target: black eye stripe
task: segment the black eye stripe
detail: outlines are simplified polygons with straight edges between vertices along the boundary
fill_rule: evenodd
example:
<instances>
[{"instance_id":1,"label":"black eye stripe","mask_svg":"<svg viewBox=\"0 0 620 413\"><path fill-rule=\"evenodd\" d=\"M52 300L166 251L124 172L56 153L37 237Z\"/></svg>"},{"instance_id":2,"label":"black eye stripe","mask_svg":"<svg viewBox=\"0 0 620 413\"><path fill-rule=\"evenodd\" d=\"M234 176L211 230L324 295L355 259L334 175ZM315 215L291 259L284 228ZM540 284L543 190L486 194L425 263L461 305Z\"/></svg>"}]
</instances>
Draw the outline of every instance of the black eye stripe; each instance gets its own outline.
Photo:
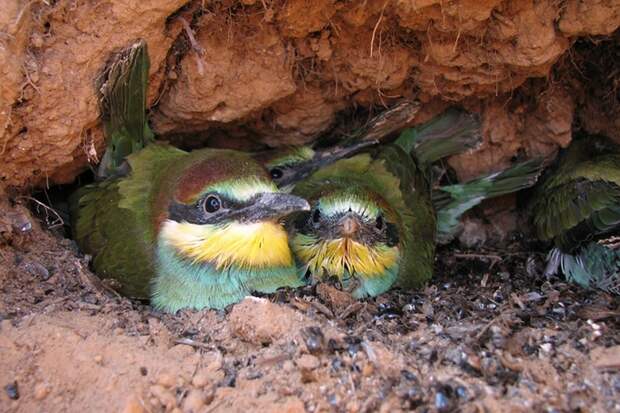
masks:
<instances>
[{"instance_id":1,"label":"black eye stripe","mask_svg":"<svg viewBox=\"0 0 620 413\"><path fill-rule=\"evenodd\" d=\"M319 222L320 218L321 218L321 214L318 208L313 212L312 217L312 221L316 223Z\"/></svg>"},{"instance_id":2,"label":"black eye stripe","mask_svg":"<svg viewBox=\"0 0 620 413\"><path fill-rule=\"evenodd\" d=\"M376 219L376 228L380 230L384 229L383 228L384 223L383 219L381 215L379 215Z\"/></svg>"}]
</instances>

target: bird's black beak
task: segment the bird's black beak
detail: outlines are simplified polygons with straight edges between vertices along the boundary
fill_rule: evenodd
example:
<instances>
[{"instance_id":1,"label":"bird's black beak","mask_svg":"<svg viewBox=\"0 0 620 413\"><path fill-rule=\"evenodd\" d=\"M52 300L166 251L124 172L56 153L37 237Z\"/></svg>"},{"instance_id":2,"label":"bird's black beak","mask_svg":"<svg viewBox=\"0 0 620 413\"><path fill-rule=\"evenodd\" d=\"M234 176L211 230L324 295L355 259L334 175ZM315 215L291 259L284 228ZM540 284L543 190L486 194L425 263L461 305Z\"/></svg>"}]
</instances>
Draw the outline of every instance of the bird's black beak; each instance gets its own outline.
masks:
<instances>
[{"instance_id":1,"label":"bird's black beak","mask_svg":"<svg viewBox=\"0 0 620 413\"><path fill-rule=\"evenodd\" d=\"M277 220L297 211L310 211L310 204L304 199L294 195L283 193L260 193L251 200L249 205L237 211L235 215L238 215L239 220L247 222L254 222L270 220Z\"/></svg>"},{"instance_id":2,"label":"bird's black beak","mask_svg":"<svg viewBox=\"0 0 620 413\"><path fill-rule=\"evenodd\" d=\"M283 178L282 180L278 182L279 187L283 187L301 181L316 171L339 160L352 156L364 149L378 144L379 140L365 140L357 143L345 146L336 146L329 148L316 150L313 158L298 165L295 169L295 173Z\"/></svg>"}]
</instances>

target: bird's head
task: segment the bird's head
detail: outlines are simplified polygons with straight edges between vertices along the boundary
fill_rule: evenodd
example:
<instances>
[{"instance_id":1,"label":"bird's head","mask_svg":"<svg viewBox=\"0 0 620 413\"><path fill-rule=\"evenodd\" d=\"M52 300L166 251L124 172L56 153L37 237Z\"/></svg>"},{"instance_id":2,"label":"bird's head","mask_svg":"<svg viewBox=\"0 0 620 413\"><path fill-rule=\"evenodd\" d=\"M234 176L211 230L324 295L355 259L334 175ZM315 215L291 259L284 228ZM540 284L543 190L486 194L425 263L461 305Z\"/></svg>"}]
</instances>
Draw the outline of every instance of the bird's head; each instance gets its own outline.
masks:
<instances>
[{"instance_id":1,"label":"bird's head","mask_svg":"<svg viewBox=\"0 0 620 413\"><path fill-rule=\"evenodd\" d=\"M293 212L309 210L309 204L302 198L279 192L264 168L248 156L235 151L217 150L211 149L190 154L188 161L176 166L176 170L167 176L165 183L173 197L163 195L157 202L165 204L160 217L158 242L163 243L179 257L194 264L208 264L218 269L233 267L245 269L292 266L293 259L289 248L287 235L281 223L282 218Z\"/></svg>"},{"instance_id":2,"label":"bird's head","mask_svg":"<svg viewBox=\"0 0 620 413\"><path fill-rule=\"evenodd\" d=\"M312 208L308 213L300 214L295 221L292 247L295 254L306 266L313 277L334 276L341 278L348 276L361 277L379 277L399 263L399 238L396 214L379 195L362 189L350 188L324 191L316 199L311 200Z\"/></svg>"},{"instance_id":3,"label":"bird's head","mask_svg":"<svg viewBox=\"0 0 620 413\"><path fill-rule=\"evenodd\" d=\"M341 159L349 157L365 149L378 143L376 140L366 140L340 146L334 146L326 148L314 149L309 146L301 146L285 148L279 150L262 152L254 155L255 159L266 167L274 183L288 193L294 184L309 176L316 171Z\"/></svg>"}]
</instances>

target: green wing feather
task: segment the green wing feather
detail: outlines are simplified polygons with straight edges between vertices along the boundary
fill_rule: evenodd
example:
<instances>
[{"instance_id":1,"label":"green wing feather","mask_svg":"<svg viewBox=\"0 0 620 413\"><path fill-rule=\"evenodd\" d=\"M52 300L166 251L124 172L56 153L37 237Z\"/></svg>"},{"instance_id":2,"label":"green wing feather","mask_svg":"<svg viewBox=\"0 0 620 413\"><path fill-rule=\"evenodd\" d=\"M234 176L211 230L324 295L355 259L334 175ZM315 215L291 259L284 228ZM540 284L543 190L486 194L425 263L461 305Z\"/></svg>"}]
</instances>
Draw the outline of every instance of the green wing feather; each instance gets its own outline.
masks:
<instances>
[{"instance_id":1,"label":"green wing feather","mask_svg":"<svg viewBox=\"0 0 620 413\"><path fill-rule=\"evenodd\" d=\"M102 75L99 88L100 98L100 109L107 142L107 148L100 164L98 174L101 178L117 174L127 156L140 150L153 140L153 135L146 120L146 95L148 82L149 60L146 42L140 40L117 55L113 61Z\"/></svg>"},{"instance_id":2,"label":"green wing feather","mask_svg":"<svg viewBox=\"0 0 620 413\"><path fill-rule=\"evenodd\" d=\"M151 145L128 158L132 171L131 175L122 179L111 179L83 187L73 194L70 200L71 206L73 237L84 252L93 256L93 267L98 274L106 278L113 278L120 282L122 293L131 297L142 298L149 298L149 285L154 269L154 247L155 239L152 212L153 198L160 179L167 167L186 153L173 147L161 145Z\"/></svg>"},{"instance_id":3,"label":"green wing feather","mask_svg":"<svg viewBox=\"0 0 620 413\"><path fill-rule=\"evenodd\" d=\"M530 204L530 209L538 236L541 240L552 240L555 246L548 255L545 275L556 274L560 269L567 279L580 285L585 288L596 288L615 294L620 294L620 243L617 234L620 229L620 148L605 138L597 136L579 138L561 155L557 166L538 187Z\"/></svg>"},{"instance_id":4,"label":"green wing feather","mask_svg":"<svg viewBox=\"0 0 620 413\"><path fill-rule=\"evenodd\" d=\"M431 199L431 190L428 172L425 167L420 167L409 154L396 145L385 146L380 153L376 162L377 168L385 168L390 176L397 178L399 183L398 187L393 186L388 182L383 183L383 191L388 202L397 208L400 214L401 224L399 229L400 245L402 256L397 283L401 287L406 289L417 288L432 277L435 251L436 223L436 218Z\"/></svg>"},{"instance_id":5,"label":"green wing feather","mask_svg":"<svg viewBox=\"0 0 620 413\"><path fill-rule=\"evenodd\" d=\"M540 239L545 240L554 240L557 246L567 252L599 234L604 234L617 227L620 219L620 154L605 154L586 161L574 162L563 162L559 167L536 191L531 206L535 228Z\"/></svg>"},{"instance_id":6,"label":"green wing feather","mask_svg":"<svg viewBox=\"0 0 620 413\"><path fill-rule=\"evenodd\" d=\"M469 149L477 147L481 141L481 126L478 116L452 108L428 122L415 128L405 129L394 143L408 153L414 154L422 164L427 165L446 157L464 152Z\"/></svg>"},{"instance_id":7,"label":"green wing feather","mask_svg":"<svg viewBox=\"0 0 620 413\"><path fill-rule=\"evenodd\" d=\"M436 189L433 193L433 203L438 213L438 242L443 243L450 242L454 237L459 227L461 218L464 213L484 200L515 192L530 187L536 183L541 172L544 160L536 158L518 164L503 171L497 172L460 184L443 186Z\"/></svg>"}]
</instances>

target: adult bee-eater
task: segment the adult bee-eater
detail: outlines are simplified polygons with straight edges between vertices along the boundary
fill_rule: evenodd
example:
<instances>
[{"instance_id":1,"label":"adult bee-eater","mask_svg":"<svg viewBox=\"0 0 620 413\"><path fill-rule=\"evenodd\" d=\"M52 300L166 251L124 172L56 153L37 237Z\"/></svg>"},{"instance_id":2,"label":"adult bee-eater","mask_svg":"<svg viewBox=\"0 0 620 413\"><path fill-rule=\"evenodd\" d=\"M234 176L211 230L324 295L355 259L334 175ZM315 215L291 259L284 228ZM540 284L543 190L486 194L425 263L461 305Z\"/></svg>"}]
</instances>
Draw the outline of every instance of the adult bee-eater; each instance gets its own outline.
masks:
<instances>
[{"instance_id":1,"label":"adult bee-eater","mask_svg":"<svg viewBox=\"0 0 620 413\"><path fill-rule=\"evenodd\" d=\"M149 142L151 136L145 121L145 101L148 70L148 58L145 42L138 42L118 57L104 74L101 88L104 131L110 141L103 168L107 179L80 189L72 197L73 236L83 251L93 256L93 267L100 276L113 278L120 283L122 293L132 297L149 298L156 308L172 312L185 308L222 308L256 291L268 293L285 286L295 287L301 284L281 219L291 212L310 209L306 200L279 191L265 168L246 154L229 150L205 149L188 153L172 147Z\"/></svg>"},{"instance_id":2,"label":"adult bee-eater","mask_svg":"<svg viewBox=\"0 0 620 413\"><path fill-rule=\"evenodd\" d=\"M463 112L452 110L426 124L406 131L392 144L336 162L318 171L295 186L292 193L305 197L311 204L311 211L297 216L289 226L292 247L303 272L315 281L334 275L346 290L350 290L355 298L378 295L396 284L406 288L418 287L432 276L437 231L445 238L452 235L462 214L488 197L501 195L532 185L538 176L541 161L530 161L517 165L508 171L492 174L463 185L446 187L436 199L440 205L438 222L431 189L430 164L446 156L461 152L476 145L480 140L479 122L476 118Z\"/></svg>"},{"instance_id":3,"label":"adult bee-eater","mask_svg":"<svg viewBox=\"0 0 620 413\"><path fill-rule=\"evenodd\" d=\"M546 241L552 241L554 246L547 258L547 267L545 271L547 275L556 274L560 270L568 280L587 288L596 288L616 294L620 294L620 146L601 136L582 136L575 139L564 153L560 155L557 165L540 184L536 190L531 203L533 222L539 238Z\"/></svg>"}]
</instances>

